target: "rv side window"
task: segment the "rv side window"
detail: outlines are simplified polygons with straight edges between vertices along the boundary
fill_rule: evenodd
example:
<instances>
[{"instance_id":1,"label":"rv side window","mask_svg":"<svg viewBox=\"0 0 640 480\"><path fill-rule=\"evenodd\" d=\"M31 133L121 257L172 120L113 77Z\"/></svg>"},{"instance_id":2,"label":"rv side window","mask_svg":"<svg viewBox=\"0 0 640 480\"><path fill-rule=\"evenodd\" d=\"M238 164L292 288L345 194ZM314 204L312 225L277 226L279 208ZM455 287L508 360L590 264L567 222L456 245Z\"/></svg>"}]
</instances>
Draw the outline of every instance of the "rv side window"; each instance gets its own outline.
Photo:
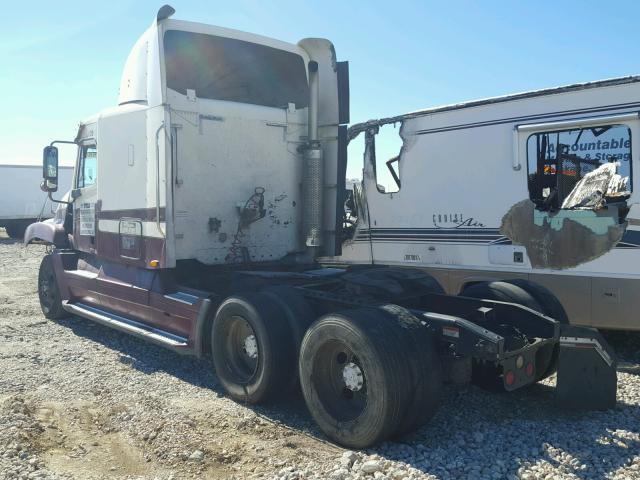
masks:
<instances>
[{"instance_id":1,"label":"rv side window","mask_svg":"<svg viewBox=\"0 0 640 480\"><path fill-rule=\"evenodd\" d=\"M400 170L400 158L403 142L400 134L399 127L394 124L386 124L379 127L379 131L374 138L374 143L372 151L374 159L376 181L378 190L382 193L394 193L399 191L401 187Z\"/></svg>"},{"instance_id":2,"label":"rv side window","mask_svg":"<svg viewBox=\"0 0 640 480\"><path fill-rule=\"evenodd\" d=\"M78 172L77 188L83 188L95 184L97 177L97 150L95 145L86 145L81 147Z\"/></svg>"},{"instance_id":3,"label":"rv side window","mask_svg":"<svg viewBox=\"0 0 640 480\"><path fill-rule=\"evenodd\" d=\"M262 45L234 39L184 31L170 30L164 35L164 50L167 87L182 94L186 94L187 89L193 89L198 98L221 100L280 108L286 108L291 102L299 109L308 106L309 93L304 59L298 54Z\"/></svg>"},{"instance_id":4,"label":"rv side window","mask_svg":"<svg viewBox=\"0 0 640 480\"><path fill-rule=\"evenodd\" d=\"M626 125L604 125L600 126L557 131L548 131L535 133L529 136L527 140L528 184L531 199L540 209L579 208L601 208L608 202L613 202L627 198L631 191L631 131ZM585 181L579 182L589 175Z\"/></svg>"}]
</instances>

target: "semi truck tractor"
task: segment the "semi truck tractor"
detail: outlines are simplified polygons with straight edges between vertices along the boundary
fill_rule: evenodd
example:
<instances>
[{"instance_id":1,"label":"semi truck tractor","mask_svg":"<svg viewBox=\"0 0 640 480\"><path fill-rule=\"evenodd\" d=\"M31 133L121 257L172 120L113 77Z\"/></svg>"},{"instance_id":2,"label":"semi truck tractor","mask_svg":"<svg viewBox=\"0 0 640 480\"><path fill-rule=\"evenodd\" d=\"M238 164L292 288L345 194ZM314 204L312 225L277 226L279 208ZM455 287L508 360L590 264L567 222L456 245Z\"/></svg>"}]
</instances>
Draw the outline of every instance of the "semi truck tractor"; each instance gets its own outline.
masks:
<instances>
[{"instance_id":1,"label":"semi truck tractor","mask_svg":"<svg viewBox=\"0 0 640 480\"><path fill-rule=\"evenodd\" d=\"M51 320L73 314L128 333L186 355L211 356L219 381L231 398L249 404L275 401L299 386L313 419L330 440L357 449L412 431L428 422L437 410L444 382L472 382L484 388L507 391L525 388L555 373L557 401L568 407L606 409L616 404L616 358L596 330L569 325L555 297L542 286L527 282L506 284L522 302L447 295L437 279L420 269L375 264L364 254L360 260L343 255L351 227L345 216L349 101L348 63L337 60L335 47L326 39L307 38L293 44L234 30L172 19L174 9L164 5L128 55L121 80L118 105L83 121L74 140L78 153L73 187L67 197L58 197L57 140L43 149L44 187L60 207L54 220L29 225L24 243L41 242L52 246L40 265L38 289L42 312ZM352 214L367 217L367 200L361 195ZM416 213L426 207L415 203Z\"/></svg>"},{"instance_id":2,"label":"semi truck tractor","mask_svg":"<svg viewBox=\"0 0 640 480\"><path fill-rule=\"evenodd\" d=\"M0 191L2 195L0 202L0 227L4 228L8 236L14 238L22 238L28 225L40 219L47 219L54 216L56 206L39 187L42 177L42 165L11 165L5 164L0 166ZM70 188L73 167L61 167L59 169L59 179L62 188L66 190Z\"/></svg>"}]
</instances>

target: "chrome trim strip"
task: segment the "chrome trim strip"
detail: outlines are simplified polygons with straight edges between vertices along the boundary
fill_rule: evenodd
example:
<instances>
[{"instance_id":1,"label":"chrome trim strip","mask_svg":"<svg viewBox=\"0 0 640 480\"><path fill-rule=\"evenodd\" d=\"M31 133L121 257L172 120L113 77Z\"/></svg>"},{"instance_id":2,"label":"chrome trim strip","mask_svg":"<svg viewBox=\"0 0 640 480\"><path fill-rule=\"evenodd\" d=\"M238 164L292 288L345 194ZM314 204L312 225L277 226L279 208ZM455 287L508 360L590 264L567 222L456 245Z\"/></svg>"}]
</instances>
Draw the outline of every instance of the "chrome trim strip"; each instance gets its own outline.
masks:
<instances>
[{"instance_id":1,"label":"chrome trim strip","mask_svg":"<svg viewBox=\"0 0 640 480\"><path fill-rule=\"evenodd\" d=\"M190 305L194 305L198 302L199 298L197 296L182 292L177 292L173 293L164 295L165 298L176 301L186 304Z\"/></svg>"},{"instance_id":2,"label":"chrome trim strip","mask_svg":"<svg viewBox=\"0 0 640 480\"><path fill-rule=\"evenodd\" d=\"M188 339L147 325L143 323L81 303L71 304L64 300L63 308L70 313L85 317L96 322L147 338L162 344L174 347L182 347L188 345Z\"/></svg>"}]
</instances>

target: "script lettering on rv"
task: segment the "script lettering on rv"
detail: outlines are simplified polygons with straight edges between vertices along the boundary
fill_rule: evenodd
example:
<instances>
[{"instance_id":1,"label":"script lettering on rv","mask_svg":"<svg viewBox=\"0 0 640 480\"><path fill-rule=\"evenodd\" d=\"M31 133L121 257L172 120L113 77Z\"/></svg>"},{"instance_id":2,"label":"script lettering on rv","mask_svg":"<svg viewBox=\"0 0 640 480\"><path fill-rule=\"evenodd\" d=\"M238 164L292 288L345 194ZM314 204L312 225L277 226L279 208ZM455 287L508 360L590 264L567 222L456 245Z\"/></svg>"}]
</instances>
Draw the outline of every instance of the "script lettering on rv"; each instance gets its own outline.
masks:
<instances>
[{"instance_id":1,"label":"script lettering on rv","mask_svg":"<svg viewBox=\"0 0 640 480\"><path fill-rule=\"evenodd\" d=\"M437 228L449 229L456 228L482 228L486 226L479 221L472 217L466 217L461 213L434 213L432 217L433 225Z\"/></svg>"}]
</instances>

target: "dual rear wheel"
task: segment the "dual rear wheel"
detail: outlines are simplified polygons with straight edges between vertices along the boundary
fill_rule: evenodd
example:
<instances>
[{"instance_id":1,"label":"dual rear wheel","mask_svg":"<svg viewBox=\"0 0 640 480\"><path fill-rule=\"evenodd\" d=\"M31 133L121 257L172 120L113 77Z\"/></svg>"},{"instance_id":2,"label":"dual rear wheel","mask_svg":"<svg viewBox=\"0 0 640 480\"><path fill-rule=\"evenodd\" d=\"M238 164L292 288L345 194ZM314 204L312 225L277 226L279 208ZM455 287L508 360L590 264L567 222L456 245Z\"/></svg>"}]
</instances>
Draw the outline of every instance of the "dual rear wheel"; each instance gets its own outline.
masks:
<instances>
[{"instance_id":1,"label":"dual rear wheel","mask_svg":"<svg viewBox=\"0 0 640 480\"><path fill-rule=\"evenodd\" d=\"M364 308L326 315L314 323L305 335L300 352L300 381L304 397L311 414L322 431L339 444L352 448L364 448L386 438L407 433L422 426L435 414L440 400L442 384L441 370L433 339L417 319L406 310L395 305L376 308Z\"/></svg>"},{"instance_id":2,"label":"dual rear wheel","mask_svg":"<svg viewBox=\"0 0 640 480\"><path fill-rule=\"evenodd\" d=\"M221 383L230 396L236 400L253 404L269 402L290 391L297 381L297 353L304 330L311 323L312 318L294 289L285 287L274 291L250 292L231 296L222 302L214 317L211 332L211 349L214 366ZM297 328L290 327L294 321Z\"/></svg>"},{"instance_id":3,"label":"dual rear wheel","mask_svg":"<svg viewBox=\"0 0 640 480\"><path fill-rule=\"evenodd\" d=\"M221 304L213 321L211 341L213 361L221 383L233 399L249 403L270 402L292 390L298 378L306 404L321 430L337 443L353 448L363 448L390 436L403 434L420 427L432 417L440 401L442 380L439 360L434 342L429 333L411 313L395 305L373 308L363 308L325 315L311 325L312 315L303 298L291 287L278 287L274 290L232 296Z\"/></svg>"}]
</instances>

